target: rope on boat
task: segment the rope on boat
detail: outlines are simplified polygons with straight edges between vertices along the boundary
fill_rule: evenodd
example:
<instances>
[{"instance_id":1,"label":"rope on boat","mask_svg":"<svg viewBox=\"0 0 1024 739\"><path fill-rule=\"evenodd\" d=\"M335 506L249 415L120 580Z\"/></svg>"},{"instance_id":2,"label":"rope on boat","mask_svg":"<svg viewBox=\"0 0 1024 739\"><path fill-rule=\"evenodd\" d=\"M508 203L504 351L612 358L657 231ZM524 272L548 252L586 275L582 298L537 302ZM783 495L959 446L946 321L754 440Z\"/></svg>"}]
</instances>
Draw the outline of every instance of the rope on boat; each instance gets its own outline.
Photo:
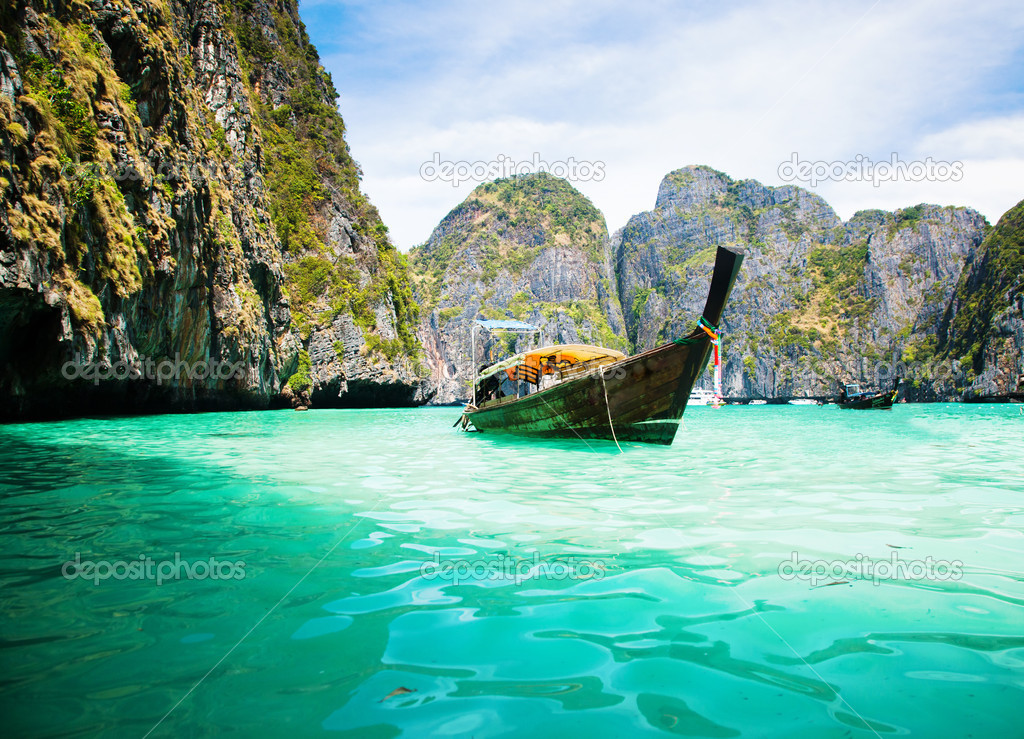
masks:
<instances>
[{"instance_id":1,"label":"rope on boat","mask_svg":"<svg viewBox=\"0 0 1024 739\"><path fill-rule=\"evenodd\" d=\"M698 327L711 337L712 340L719 340L719 332L717 327L711 324L701 315L698 322Z\"/></svg>"},{"instance_id":2,"label":"rope on boat","mask_svg":"<svg viewBox=\"0 0 1024 739\"><path fill-rule=\"evenodd\" d=\"M613 439L621 455L622 452L621 446L618 443L610 411L610 406L608 397L605 377L605 373L602 369L600 373L606 406L606 410Z\"/></svg>"},{"instance_id":3,"label":"rope on boat","mask_svg":"<svg viewBox=\"0 0 1024 739\"><path fill-rule=\"evenodd\" d=\"M706 334L711 338L713 342L720 340L720 333L717 327L710 323L702 315L698 321L698 329ZM673 340L673 343L684 345L692 344L704 338L695 329L694 334Z\"/></svg>"}]
</instances>

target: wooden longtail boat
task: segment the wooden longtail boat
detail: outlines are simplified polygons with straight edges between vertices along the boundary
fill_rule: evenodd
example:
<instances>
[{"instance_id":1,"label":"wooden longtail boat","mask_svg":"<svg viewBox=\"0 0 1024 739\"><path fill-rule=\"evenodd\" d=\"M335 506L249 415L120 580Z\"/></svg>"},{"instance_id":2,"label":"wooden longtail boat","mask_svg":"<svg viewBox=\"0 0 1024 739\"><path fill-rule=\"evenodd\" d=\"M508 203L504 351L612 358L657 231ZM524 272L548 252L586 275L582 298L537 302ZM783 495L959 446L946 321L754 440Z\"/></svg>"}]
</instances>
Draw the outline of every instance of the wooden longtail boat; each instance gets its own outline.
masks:
<instances>
[{"instance_id":1,"label":"wooden longtail boat","mask_svg":"<svg viewBox=\"0 0 1024 739\"><path fill-rule=\"evenodd\" d=\"M896 378L893 387L890 391L886 391L875 393L860 390L859 384L847 384L841 393L837 402L840 408L845 409L891 409L896 399L901 378Z\"/></svg>"},{"instance_id":2,"label":"wooden longtail boat","mask_svg":"<svg viewBox=\"0 0 1024 739\"><path fill-rule=\"evenodd\" d=\"M743 255L719 247L707 301L698 325L686 336L643 353L628 357L612 350L582 345L546 347L516 356L485 369L474 384L474 403L467 406L460 421L464 429L471 424L477 431L544 437L634 441L669 445L673 441L695 380L705 370L721 316L741 265ZM528 393L515 392L498 398L501 383L514 382ZM549 379L556 383L545 388Z\"/></svg>"}]
</instances>

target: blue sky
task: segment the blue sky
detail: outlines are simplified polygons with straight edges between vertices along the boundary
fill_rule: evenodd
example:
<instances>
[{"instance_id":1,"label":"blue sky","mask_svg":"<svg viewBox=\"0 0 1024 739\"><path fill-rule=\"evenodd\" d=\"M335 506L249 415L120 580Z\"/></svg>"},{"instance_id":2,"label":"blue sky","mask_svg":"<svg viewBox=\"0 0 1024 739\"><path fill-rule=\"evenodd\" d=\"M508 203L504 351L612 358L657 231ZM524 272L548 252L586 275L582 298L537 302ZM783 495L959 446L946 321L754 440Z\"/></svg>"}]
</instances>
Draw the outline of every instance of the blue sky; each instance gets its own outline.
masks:
<instances>
[{"instance_id":1,"label":"blue sky","mask_svg":"<svg viewBox=\"0 0 1024 739\"><path fill-rule=\"evenodd\" d=\"M753 178L770 185L785 185L779 166L796 155L801 162L891 161L963 163L959 180L821 181L813 187L845 219L863 207L892 209L924 202L975 207L992 221L1024 197L1024 6L1019 1L849 0L838 2L716 2L529 0L505 3L377 0L301 0L300 13L337 88L351 150L364 171L363 185L402 250L425 241L434 226L479 183L424 180L421 166L435 156L450 162L532 161L535 152L549 164L570 160L600 164L603 177L578 178L572 182L605 213L611 231L624 225L630 215L652 208L659 182L667 172L689 164L707 164L737 179Z\"/></svg>"}]
</instances>

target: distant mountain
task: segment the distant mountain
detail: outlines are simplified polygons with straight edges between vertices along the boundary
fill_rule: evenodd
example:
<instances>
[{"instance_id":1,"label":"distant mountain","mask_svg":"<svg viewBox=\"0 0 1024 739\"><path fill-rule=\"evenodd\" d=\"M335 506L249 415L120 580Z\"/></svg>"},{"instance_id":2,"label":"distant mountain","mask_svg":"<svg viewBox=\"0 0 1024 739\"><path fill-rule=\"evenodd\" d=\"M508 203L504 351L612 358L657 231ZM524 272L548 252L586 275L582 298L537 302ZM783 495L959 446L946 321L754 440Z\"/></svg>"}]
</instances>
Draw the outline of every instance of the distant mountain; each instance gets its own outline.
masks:
<instances>
[{"instance_id":1,"label":"distant mountain","mask_svg":"<svg viewBox=\"0 0 1024 739\"><path fill-rule=\"evenodd\" d=\"M906 395L914 400L953 399L982 376L990 387L1004 387L988 369L997 353L1005 365L1020 339L995 345L980 340L985 331L1004 338L1020 328L1002 325L1019 304L1019 215L991 233L988 221L973 209L922 204L892 212L863 210L844 223L822 198L796 186L770 187L752 180L737 180L703 165L671 171L660 184L654 209L637 215L608 240L601 212L566 182L544 174L482 184L438 225L427 243L410 254L417 299L424 306L419 333L438 403L468 398L470 328L474 317L523 319L546 326L545 341L583 341L642 351L689 332L704 305L716 246L741 248L747 256L722 323L725 350L724 387L727 397L774 398L835 395L844 381L887 386L897 374L907 379Z\"/></svg>"},{"instance_id":2,"label":"distant mountain","mask_svg":"<svg viewBox=\"0 0 1024 739\"><path fill-rule=\"evenodd\" d=\"M412 250L409 257L422 316L419 334L436 403L469 398L472 369L469 356L472 324L476 318L515 318L543 327L546 343L592 343L626 349L625 326L616 293L605 219L591 202L564 180L542 173L514 177L480 185L441 221L425 244Z\"/></svg>"},{"instance_id":3,"label":"distant mountain","mask_svg":"<svg viewBox=\"0 0 1024 739\"><path fill-rule=\"evenodd\" d=\"M1024 258L1024 200L1005 214L979 247L960 279L943 319L940 350L943 356L961 361L968 371L967 395L1005 395L1009 393L1024 393Z\"/></svg>"},{"instance_id":4,"label":"distant mountain","mask_svg":"<svg viewBox=\"0 0 1024 739\"><path fill-rule=\"evenodd\" d=\"M748 254L723 321L725 348L724 382L726 395L741 397L823 396L835 393L843 381L880 382L898 371L920 378L934 373L925 363L934 359L941 318L968 258L982 241L989 227L982 215L971 209L922 205L893 212L861 211L844 224L822 198L796 186L769 187L752 180L735 180L706 166L677 169L663 178L653 210L633 217L613 239L618 288L630 338L638 351L684 334L697 318L705 297L716 245L741 247Z\"/></svg>"}]
</instances>

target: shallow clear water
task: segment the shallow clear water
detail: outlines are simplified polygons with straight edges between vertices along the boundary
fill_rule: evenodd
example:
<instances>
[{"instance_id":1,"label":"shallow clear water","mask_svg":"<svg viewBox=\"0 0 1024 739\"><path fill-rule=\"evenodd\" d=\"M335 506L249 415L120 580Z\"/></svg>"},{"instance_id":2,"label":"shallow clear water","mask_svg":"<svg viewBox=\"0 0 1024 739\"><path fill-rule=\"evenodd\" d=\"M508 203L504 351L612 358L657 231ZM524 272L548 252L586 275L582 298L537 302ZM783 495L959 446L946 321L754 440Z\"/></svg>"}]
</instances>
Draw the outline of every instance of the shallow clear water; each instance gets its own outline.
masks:
<instances>
[{"instance_id":1,"label":"shallow clear water","mask_svg":"<svg viewBox=\"0 0 1024 739\"><path fill-rule=\"evenodd\" d=\"M1024 419L1016 406L909 405L886 412L856 412L827 407L691 408L673 447L532 441L452 431L458 409L281 412L128 418L0 427L2 651L0 707L7 735L203 736L231 732L244 736L626 737L647 734L725 737L1020 736L1024 726ZM814 581L797 575L794 563L810 562Z\"/></svg>"}]
</instances>

